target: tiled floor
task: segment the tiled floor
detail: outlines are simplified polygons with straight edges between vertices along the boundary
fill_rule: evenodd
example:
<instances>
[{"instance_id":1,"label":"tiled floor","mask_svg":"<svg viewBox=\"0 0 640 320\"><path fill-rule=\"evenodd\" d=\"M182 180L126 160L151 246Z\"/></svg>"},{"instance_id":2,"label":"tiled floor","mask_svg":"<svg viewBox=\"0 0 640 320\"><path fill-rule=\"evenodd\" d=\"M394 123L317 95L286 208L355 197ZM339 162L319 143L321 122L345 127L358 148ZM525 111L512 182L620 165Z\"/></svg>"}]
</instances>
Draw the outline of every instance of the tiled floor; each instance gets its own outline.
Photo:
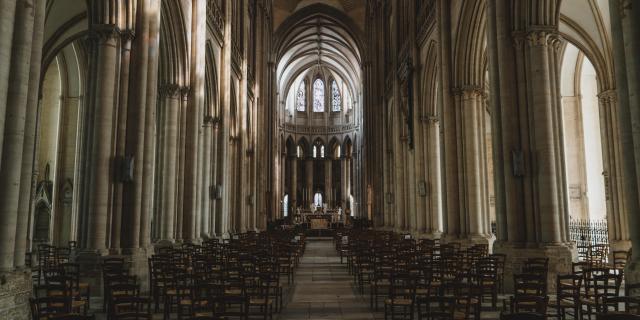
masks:
<instances>
[{"instance_id":1,"label":"tiled floor","mask_svg":"<svg viewBox=\"0 0 640 320\"><path fill-rule=\"evenodd\" d=\"M305 253L301 259L299 267L296 273L295 282L292 286L289 301L282 312L275 317L279 320L308 319L337 319L359 320L384 319L382 313L374 313L369 309L368 296L361 296L353 286L352 278L348 273L346 264L341 264L330 238L309 238Z\"/></svg>"}]
</instances>

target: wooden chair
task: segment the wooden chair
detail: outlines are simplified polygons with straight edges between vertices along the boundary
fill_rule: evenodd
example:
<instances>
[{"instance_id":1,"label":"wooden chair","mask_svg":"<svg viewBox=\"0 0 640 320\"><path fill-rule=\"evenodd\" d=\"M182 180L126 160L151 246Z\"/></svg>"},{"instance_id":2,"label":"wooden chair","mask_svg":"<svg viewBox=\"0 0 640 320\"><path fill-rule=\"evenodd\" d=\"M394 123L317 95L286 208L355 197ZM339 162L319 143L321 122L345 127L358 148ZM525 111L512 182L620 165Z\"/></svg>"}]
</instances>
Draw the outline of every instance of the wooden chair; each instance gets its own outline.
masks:
<instances>
[{"instance_id":1,"label":"wooden chair","mask_svg":"<svg viewBox=\"0 0 640 320\"><path fill-rule=\"evenodd\" d=\"M395 270L392 274L390 288L388 297L384 302L385 306L384 310L385 320L408 319L413 319L414 315L416 282L414 277L404 270ZM397 318L398 315L401 318Z\"/></svg>"},{"instance_id":2,"label":"wooden chair","mask_svg":"<svg viewBox=\"0 0 640 320\"><path fill-rule=\"evenodd\" d=\"M500 320L546 320L545 315L536 313L522 312L520 313L501 313L500 318Z\"/></svg>"},{"instance_id":3,"label":"wooden chair","mask_svg":"<svg viewBox=\"0 0 640 320\"><path fill-rule=\"evenodd\" d=\"M552 315L563 320L567 318L567 314L571 315L573 319L577 319L579 317L580 307L580 289L581 291L583 276L575 274L571 274L569 275L558 275L556 281L556 300L549 303L550 307L554 308L556 312ZM571 312L567 312L567 310L571 310Z\"/></svg>"}]
</instances>

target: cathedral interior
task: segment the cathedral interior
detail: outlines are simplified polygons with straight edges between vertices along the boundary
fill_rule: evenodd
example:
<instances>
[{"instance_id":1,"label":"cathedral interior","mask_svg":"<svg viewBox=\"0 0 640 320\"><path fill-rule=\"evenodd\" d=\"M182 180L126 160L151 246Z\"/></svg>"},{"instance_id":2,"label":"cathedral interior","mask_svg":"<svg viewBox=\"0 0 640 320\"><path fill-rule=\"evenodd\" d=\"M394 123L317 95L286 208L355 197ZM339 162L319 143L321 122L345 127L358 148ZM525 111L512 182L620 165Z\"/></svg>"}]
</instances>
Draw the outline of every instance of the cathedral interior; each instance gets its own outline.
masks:
<instances>
[{"instance_id":1,"label":"cathedral interior","mask_svg":"<svg viewBox=\"0 0 640 320\"><path fill-rule=\"evenodd\" d=\"M242 319L368 319L640 319L640 249L640 208L640 1L627 0L0 0L0 319L188 319L201 320Z\"/></svg>"}]
</instances>

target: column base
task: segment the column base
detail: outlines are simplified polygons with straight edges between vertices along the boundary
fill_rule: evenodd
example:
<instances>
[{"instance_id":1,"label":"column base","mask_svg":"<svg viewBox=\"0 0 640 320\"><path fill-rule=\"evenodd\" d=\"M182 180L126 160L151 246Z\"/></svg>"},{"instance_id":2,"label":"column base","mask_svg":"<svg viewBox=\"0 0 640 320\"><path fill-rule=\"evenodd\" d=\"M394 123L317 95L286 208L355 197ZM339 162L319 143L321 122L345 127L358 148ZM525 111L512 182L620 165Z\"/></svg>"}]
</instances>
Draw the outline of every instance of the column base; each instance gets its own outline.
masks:
<instances>
[{"instance_id":1,"label":"column base","mask_svg":"<svg viewBox=\"0 0 640 320\"><path fill-rule=\"evenodd\" d=\"M471 247L475 245L481 244L488 245L489 251L491 253L493 252L492 248L496 237L492 234L474 234L468 235L464 237L460 237L456 235L450 235L442 233L440 238L443 243L451 243L453 242L460 243L462 247Z\"/></svg>"},{"instance_id":2,"label":"column base","mask_svg":"<svg viewBox=\"0 0 640 320\"><path fill-rule=\"evenodd\" d=\"M629 263L626 266L624 271L625 283L629 284L633 284L640 283L640 261L633 261Z\"/></svg>"},{"instance_id":3,"label":"column base","mask_svg":"<svg viewBox=\"0 0 640 320\"><path fill-rule=\"evenodd\" d=\"M614 241L610 241L610 254L612 255L614 251L626 251L628 252L630 248L631 250L632 245L630 240L612 240Z\"/></svg>"},{"instance_id":4,"label":"column base","mask_svg":"<svg viewBox=\"0 0 640 320\"><path fill-rule=\"evenodd\" d=\"M572 263L575 252L572 244L541 244L537 247L527 247L523 245L504 242L496 242L494 246L494 252L506 255L504 274L504 288L506 293L512 293L514 289L513 284L513 275L520 273L525 261L530 258L549 258L549 269L547 281L549 293L555 292L556 288L556 278L558 274L570 274L572 270Z\"/></svg>"},{"instance_id":5,"label":"column base","mask_svg":"<svg viewBox=\"0 0 640 320\"><path fill-rule=\"evenodd\" d=\"M23 320L31 319L30 315L29 298L32 293L32 282L31 273L29 269L17 271L0 273L0 319L18 319Z\"/></svg>"}]
</instances>

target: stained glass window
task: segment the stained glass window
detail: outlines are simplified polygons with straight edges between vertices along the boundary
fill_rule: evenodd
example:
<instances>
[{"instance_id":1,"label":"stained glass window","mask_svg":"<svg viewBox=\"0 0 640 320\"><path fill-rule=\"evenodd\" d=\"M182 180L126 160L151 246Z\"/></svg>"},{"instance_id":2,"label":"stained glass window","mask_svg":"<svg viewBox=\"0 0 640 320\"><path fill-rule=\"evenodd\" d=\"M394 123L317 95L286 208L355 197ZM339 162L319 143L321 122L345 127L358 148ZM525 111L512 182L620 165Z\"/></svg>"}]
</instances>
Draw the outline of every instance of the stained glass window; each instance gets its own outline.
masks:
<instances>
[{"instance_id":1,"label":"stained glass window","mask_svg":"<svg viewBox=\"0 0 640 320\"><path fill-rule=\"evenodd\" d=\"M325 87L324 82L320 79L319 78L314 81L313 88L313 111L316 112L323 112L325 111L324 100L325 95L324 91Z\"/></svg>"},{"instance_id":2,"label":"stained glass window","mask_svg":"<svg viewBox=\"0 0 640 320\"><path fill-rule=\"evenodd\" d=\"M331 85L332 95L332 111L335 112L339 112L341 109L341 98L340 91L337 84L335 80L333 80Z\"/></svg>"},{"instance_id":3,"label":"stained glass window","mask_svg":"<svg viewBox=\"0 0 640 320\"><path fill-rule=\"evenodd\" d=\"M304 112L306 109L306 90L305 81L302 81L299 86L296 96L296 110Z\"/></svg>"}]
</instances>

